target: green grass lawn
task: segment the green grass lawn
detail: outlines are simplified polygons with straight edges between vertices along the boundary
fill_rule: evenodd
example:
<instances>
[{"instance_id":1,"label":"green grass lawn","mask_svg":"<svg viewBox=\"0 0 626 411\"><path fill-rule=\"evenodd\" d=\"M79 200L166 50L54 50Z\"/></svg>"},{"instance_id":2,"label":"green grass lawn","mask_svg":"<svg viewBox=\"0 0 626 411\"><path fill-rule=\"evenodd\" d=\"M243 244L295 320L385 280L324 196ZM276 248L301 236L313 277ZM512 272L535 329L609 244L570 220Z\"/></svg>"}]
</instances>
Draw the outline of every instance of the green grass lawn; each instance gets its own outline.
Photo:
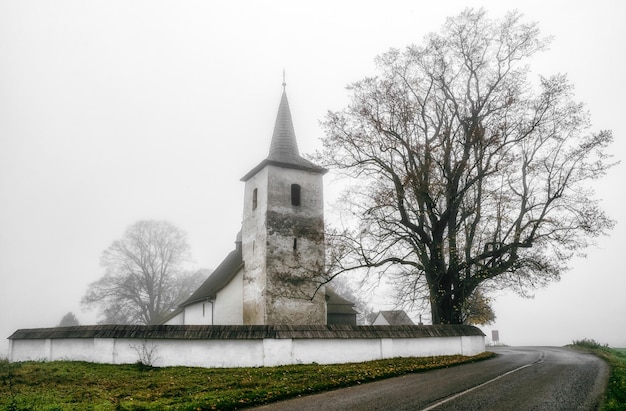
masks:
<instances>
[{"instance_id":1,"label":"green grass lawn","mask_svg":"<svg viewBox=\"0 0 626 411\"><path fill-rule=\"evenodd\" d=\"M603 359L609 364L611 368L608 385L603 406L601 411L609 411L626 410L626 348L610 348L606 345L602 345L593 340L586 340L575 341L572 347L586 350L591 352Z\"/></svg>"},{"instance_id":2,"label":"green grass lawn","mask_svg":"<svg viewBox=\"0 0 626 411\"><path fill-rule=\"evenodd\" d=\"M400 358L360 363L336 365L299 365L275 367L215 369L180 367L153 368L140 365L114 365L64 361L11 363L0 360L0 410L209 410L213 409L228 410L261 404L335 388L343 387L380 379L487 359L492 357L493 353L484 353L473 357L451 356L416 358Z\"/></svg>"},{"instance_id":3,"label":"green grass lawn","mask_svg":"<svg viewBox=\"0 0 626 411\"><path fill-rule=\"evenodd\" d=\"M606 348L597 353L611 365L611 371L606 396L605 403L602 409L606 411L621 410L626 410L626 349L616 349Z\"/></svg>"}]
</instances>

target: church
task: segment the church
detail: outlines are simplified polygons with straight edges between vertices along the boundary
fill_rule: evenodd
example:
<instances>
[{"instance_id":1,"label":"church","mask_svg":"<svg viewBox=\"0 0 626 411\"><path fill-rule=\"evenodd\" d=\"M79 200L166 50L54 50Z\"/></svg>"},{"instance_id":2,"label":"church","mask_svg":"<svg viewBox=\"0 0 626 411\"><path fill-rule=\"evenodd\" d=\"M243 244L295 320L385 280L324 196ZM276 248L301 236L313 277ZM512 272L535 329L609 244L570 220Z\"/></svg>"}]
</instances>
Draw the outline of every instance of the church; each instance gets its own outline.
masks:
<instances>
[{"instance_id":1,"label":"church","mask_svg":"<svg viewBox=\"0 0 626 411\"><path fill-rule=\"evenodd\" d=\"M197 290L159 325L104 325L19 329L9 337L9 361L48 360L70 360L117 364L131 364L141 360L141 348L155 354L154 366L243 367L277 366L291 364L329 364L367 361L397 357L447 355L475 355L485 350L484 335L477 327L462 325L412 325L398 316L381 318L380 325L358 326L353 303L337 294L324 282L325 256L323 200L323 176L326 170L301 157L298 148L284 85L268 156L241 178L245 185L242 227L236 238L235 247Z\"/></svg>"},{"instance_id":2,"label":"church","mask_svg":"<svg viewBox=\"0 0 626 411\"><path fill-rule=\"evenodd\" d=\"M235 247L197 290L163 321L165 325L318 325L337 324L356 325L356 313L351 302L324 286L323 277L325 262L323 193L323 176L327 170L303 158L299 152L284 82L283 89L269 150L268 156L240 179L245 183L242 228L235 241Z\"/></svg>"}]
</instances>

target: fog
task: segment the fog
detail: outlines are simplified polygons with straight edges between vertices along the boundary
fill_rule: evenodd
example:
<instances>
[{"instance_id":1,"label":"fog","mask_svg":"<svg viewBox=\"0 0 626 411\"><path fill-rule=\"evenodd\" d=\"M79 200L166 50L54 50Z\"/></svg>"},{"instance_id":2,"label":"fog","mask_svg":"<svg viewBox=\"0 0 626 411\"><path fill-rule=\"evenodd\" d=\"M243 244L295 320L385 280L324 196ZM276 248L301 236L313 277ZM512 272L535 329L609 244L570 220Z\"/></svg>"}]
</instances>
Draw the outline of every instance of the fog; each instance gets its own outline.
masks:
<instances>
[{"instance_id":1,"label":"fog","mask_svg":"<svg viewBox=\"0 0 626 411\"><path fill-rule=\"evenodd\" d=\"M73 312L83 325L97 321L95 313L82 311L79 303L89 284L103 275L99 254L139 219L166 219L187 232L197 267L214 268L231 249L241 223L243 184L238 180L267 154L281 91L282 73L286 69L287 89L300 151L307 154L320 147L320 123L328 109L340 109L348 102L345 85L374 73L374 57L389 49L420 42L425 34L438 30L448 16L459 14L466 6L485 7L495 19L512 9L519 9L528 21L538 21L543 34L555 36L550 49L531 62L534 74L567 73L576 88L576 99L586 104L595 130L612 129L616 140L611 150L619 161L626 152L623 97L626 93L623 75L626 4L618 1L482 1L446 1L439 4L405 1L374 2L204 1L0 1L0 356L7 352L7 338L15 329L56 326L67 312ZM625 269L620 257L626 243L622 205L626 201L623 165L618 165L595 187L605 209L618 223L609 238L602 238L585 259L576 258L562 280L536 292L533 300L502 292L494 304L498 322L482 328L489 337L493 329L499 330L501 342L512 345L563 345L585 337L626 348ZM338 191L331 171L324 179L328 215ZM379 309L392 309L383 292L373 298Z\"/></svg>"}]
</instances>

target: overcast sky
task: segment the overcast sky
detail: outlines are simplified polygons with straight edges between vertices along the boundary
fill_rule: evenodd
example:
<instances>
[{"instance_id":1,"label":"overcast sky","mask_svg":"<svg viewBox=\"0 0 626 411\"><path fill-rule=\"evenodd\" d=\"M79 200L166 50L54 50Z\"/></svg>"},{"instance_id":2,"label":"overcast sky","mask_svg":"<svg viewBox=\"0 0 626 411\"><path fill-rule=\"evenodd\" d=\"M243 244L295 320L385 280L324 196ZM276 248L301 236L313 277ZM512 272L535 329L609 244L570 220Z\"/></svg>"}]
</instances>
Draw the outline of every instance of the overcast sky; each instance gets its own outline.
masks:
<instances>
[{"instance_id":1,"label":"overcast sky","mask_svg":"<svg viewBox=\"0 0 626 411\"><path fill-rule=\"evenodd\" d=\"M538 21L543 34L555 37L550 49L531 62L534 72L541 74L567 73L576 87L576 96L591 111L594 130L613 129L616 141L611 151L622 162L626 152L624 67L626 63L626 3L619 1L461 1L429 2L407 1L317 1L309 3L289 1L54 1L0 0L0 357L7 351L7 338L15 329L54 326L71 310L83 324L95 322L95 313L81 311L79 302L89 284L104 274L99 262L101 252L122 235L127 226L141 219L166 219L187 232L197 266L214 268L231 249L241 223L243 184L238 180L266 156L281 92L282 70L286 70L288 96L301 153L309 153L320 147L320 122L328 109L341 109L347 102L346 85L374 73L373 58L391 47L401 48L422 41L424 34L439 30L446 17L460 13L466 6L485 7L492 17L502 17L507 10L519 9L528 21ZM598 249L589 249L587 259L575 259L561 281L535 293L534 300L503 293L495 303L497 323L482 329L490 336L493 329L499 330L501 342L513 345L565 345L575 339L588 338L626 348L626 270L622 261L626 243L624 164L614 168L595 188L607 211L618 223L610 238L601 239ZM333 198L333 173L325 177L328 215ZM379 308L392 309L378 296Z\"/></svg>"}]
</instances>

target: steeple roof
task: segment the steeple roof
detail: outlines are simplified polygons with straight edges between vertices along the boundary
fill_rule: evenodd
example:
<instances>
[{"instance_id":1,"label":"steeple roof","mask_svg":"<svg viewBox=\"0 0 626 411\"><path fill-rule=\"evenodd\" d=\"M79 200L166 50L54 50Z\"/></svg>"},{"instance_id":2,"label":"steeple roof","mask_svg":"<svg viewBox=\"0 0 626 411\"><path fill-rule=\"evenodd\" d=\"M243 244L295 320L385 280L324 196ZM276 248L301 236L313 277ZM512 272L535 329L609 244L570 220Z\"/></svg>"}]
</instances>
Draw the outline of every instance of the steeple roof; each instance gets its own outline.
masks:
<instances>
[{"instance_id":1,"label":"steeple roof","mask_svg":"<svg viewBox=\"0 0 626 411\"><path fill-rule=\"evenodd\" d=\"M276 119L268 156L259 164L244 176L241 180L246 181L268 164L276 165L282 167L309 170L326 174L327 170L311 162L300 156L287 97L285 87L285 83L283 83L283 91Z\"/></svg>"},{"instance_id":2,"label":"steeple roof","mask_svg":"<svg viewBox=\"0 0 626 411\"><path fill-rule=\"evenodd\" d=\"M283 91L276 119L271 143L269 152L268 159L287 163L298 163L303 160L300 156L287 97L285 89Z\"/></svg>"}]
</instances>

